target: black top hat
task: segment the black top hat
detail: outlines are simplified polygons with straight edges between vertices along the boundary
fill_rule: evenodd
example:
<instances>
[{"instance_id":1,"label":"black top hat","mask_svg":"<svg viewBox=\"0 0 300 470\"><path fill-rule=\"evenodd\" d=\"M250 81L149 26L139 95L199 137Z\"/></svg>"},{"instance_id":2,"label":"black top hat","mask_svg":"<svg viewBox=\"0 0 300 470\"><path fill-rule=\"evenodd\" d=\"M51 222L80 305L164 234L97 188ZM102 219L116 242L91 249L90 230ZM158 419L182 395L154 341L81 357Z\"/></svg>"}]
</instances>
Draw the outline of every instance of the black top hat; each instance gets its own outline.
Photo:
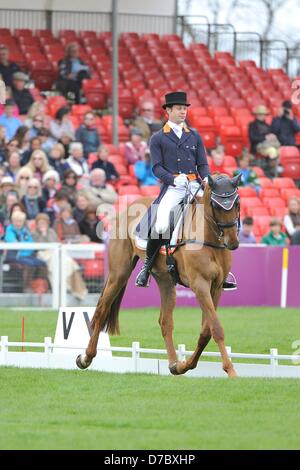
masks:
<instances>
[{"instance_id":1,"label":"black top hat","mask_svg":"<svg viewBox=\"0 0 300 470\"><path fill-rule=\"evenodd\" d=\"M187 101L187 97L185 92L173 92L165 95L165 99L166 103L161 107L164 109L167 107L174 105L181 105L190 106L189 102L188 104Z\"/></svg>"}]
</instances>

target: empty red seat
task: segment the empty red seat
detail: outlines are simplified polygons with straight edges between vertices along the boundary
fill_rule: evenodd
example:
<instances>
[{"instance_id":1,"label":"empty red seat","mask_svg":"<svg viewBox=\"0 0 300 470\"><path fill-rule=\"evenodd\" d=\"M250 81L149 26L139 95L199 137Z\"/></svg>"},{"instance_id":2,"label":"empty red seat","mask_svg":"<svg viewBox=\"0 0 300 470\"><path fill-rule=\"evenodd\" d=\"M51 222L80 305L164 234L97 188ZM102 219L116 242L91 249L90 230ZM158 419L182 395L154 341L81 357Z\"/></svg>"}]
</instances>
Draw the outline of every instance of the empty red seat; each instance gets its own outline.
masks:
<instances>
[{"instance_id":1,"label":"empty red seat","mask_svg":"<svg viewBox=\"0 0 300 470\"><path fill-rule=\"evenodd\" d=\"M259 196L261 199L273 197L281 197L279 190L276 188L265 188L260 190Z\"/></svg>"},{"instance_id":2,"label":"empty red seat","mask_svg":"<svg viewBox=\"0 0 300 470\"><path fill-rule=\"evenodd\" d=\"M276 217L283 218L287 213L288 212L287 207L282 207L284 206L278 207L276 206L272 207L274 206L270 207L270 214L274 217Z\"/></svg>"},{"instance_id":3,"label":"empty red seat","mask_svg":"<svg viewBox=\"0 0 300 470\"><path fill-rule=\"evenodd\" d=\"M141 194L141 195L146 196L155 197L159 195L160 190L160 186L143 186L140 188Z\"/></svg>"},{"instance_id":4,"label":"empty red seat","mask_svg":"<svg viewBox=\"0 0 300 470\"><path fill-rule=\"evenodd\" d=\"M264 177L260 177L259 179L259 183L262 189L263 188L272 188L274 187L273 182L270 178Z\"/></svg>"},{"instance_id":5,"label":"empty red seat","mask_svg":"<svg viewBox=\"0 0 300 470\"><path fill-rule=\"evenodd\" d=\"M263 205L261 201L258 197L247 197L241 199L241 206L245 211L246 214L249 215L249 209L255 207L260 207Z\"/></svg>"},{"instance_id":6,"label":"empty red seat","mask_svg":"<svg viewBox=\"0 0 300 470\"><path fill-rule=\"evenodd\" d=\"M283 176L293 178L299 180L300 180L300 161L298 162L293 161L285 164L283 164Z\"/></svg>"},{"instance_id":7,"label":"empty red seat","mask_svg":"<svg viewBox=\"0 0 300 470\"><path fill-rule=\"evenodd\" d=\"M245 198L252 197L256 198L257 196L256 192L254 188L247 186L249 187L239 187L238 190L240 197Z\"/></svg>"},{"instance_id":8,"label":"empty red seat","mask_svg":"<svg viewBox=\"0 0 300 470\"><path fill-rule=\"evenodd\" d=\"M264 177L264 172L262 168L257 166L255 166L251 168L253 169L251 170L255 171L255 172L259 178L262 177Z\"/></svg>"},{"instance_id":9,"label":"empty red seat","mask_svg":"<svg viewBox=\"0 0 300 470\"><path fill-rule=\"evenodd\" d=\"M247 211L248 215L253 217L270 215L269 209L267 207L261 206L259 207L251 207L247 208Z\"/></svg>"},{"instance_id":10,"label":"empty red seat","mask_svg":"<svg viewBox=\"0 0 300 470\"><path fill-rule=\"evenodd\" d=\"M286 177L280 177L278 178L274 178L273 181L274 186L279 189L288 188L296 188L295 182L294 182L292 178Z\"/></svg>"},{"instance_id":11,"label":"empty red seat","mask_svg":"<svg viewBox=\"0 0 300 470\"><path fill-rule=\"evenodd\" d=\"M126 185L119 187L118 191L119 193L119 195L130 194L136 194L140 195L141 193L140 189L138 186L132 185Z\"/></svg>"},{"instance_id":12,"label":"empty red seat","mask_svg":"<svg viewBox=\"0 0 300 470\"><path fill-rule=\"evenodd\" d=\"M290 160L291 159L299 159L300 162L300 154L298 148L293 146L282 146L281 148L280 146L279 153L280 161L282 164L286 161Z\"/></svg>"},{"instance_id":13,"label":"empty red seat","mask_svg":"<svg viewBox=\"0 0 300 470\"><path fill-rule=\"evenodd\" d=\"M281 196L287 203L291 197L296 197L300 199L300 190L295 188L285 188L280 191L281 195Z\"/></svg>"},{"instance_id":14,"label":"empty red seat","mask_svg":"<svg viewBox=\"0 0 300 470\"><path fill-rule=\"evenodd\" d=\"M280 197L272 197L270 198L264 198L263 201L264 206L269 207L267 208L276 207L285 207L286 205L285 201Z\"/></svg>"},{"instance_id":15,"label":"empty red seat","mask_svg":"<svg viewBox=\"0 0 300 470\"><path fill-rule=\"evenodd\" d=\"M229 155L225 155L224 160L224 166L227 167L227 166L229 167L233 167L237 168L237 163L235 158Z\"/></svg>"}]
</instances>

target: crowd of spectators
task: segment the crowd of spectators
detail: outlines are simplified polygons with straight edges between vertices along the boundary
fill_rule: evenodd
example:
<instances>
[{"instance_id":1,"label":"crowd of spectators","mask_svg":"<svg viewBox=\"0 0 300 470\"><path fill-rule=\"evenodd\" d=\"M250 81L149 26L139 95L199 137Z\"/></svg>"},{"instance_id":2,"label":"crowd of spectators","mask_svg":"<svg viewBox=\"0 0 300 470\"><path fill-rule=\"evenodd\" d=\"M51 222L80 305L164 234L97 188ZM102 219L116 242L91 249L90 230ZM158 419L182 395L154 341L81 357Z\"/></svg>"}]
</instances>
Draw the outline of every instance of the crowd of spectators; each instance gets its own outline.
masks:
<instances>
[{"instance_id":1,"label":"crowd of spectators","mask_svg":"<svg viewBox=\"0 0 300 470\"><path fill-rule=\"evenodd\" d=\"M70 106L61 106L51 118L47 113L44 101L35 101L26 85L29 78L15 63L10 61L8 48L0 45L0 77L6 84L5 90L0 79L0 97L5 93L5 102L0 107L0 235L6 242L21 241L59 241L64 242L99 241L97 209L101 203L115 205L118 199L116 188L120 175L112 162L108 160L109 151L102 142L96 123L94 111L87 111L82 118L82 122L75 129L70 116ZM281 145L295 145L295 134L300 131L300 124L293 115L291 102L285 100L277 116L271 122L268 118L269 112L265 106L257 106L254 111L254 120L249 125L250 151L245 151L238 159L238 168L234 174L242 173L241 186L251 186L259 196L260 189L259 178L252 166L259 161L267 176L274 177L280 175L279 149ZM138 115L129 122L130 140L124 144L124 157L127 164L131 165L140 187L160 184L151 170L149 143L151 135L162 127L163 122L155 118L155 108L150 99L141 103ZM83 79L91 77L89 68L79 56L78 44L73 43L67 46L65 56L58 64L59 73L56 88L60 93L78 103L81 99L81 87ZM295 197L289 201L289 212L283 222L286 234L282 231L282 222L273 218L270 223L270 231L262 239L263 244L284 245L288 242L299 243L300 221L300 203ZM50 274L52 269L50 255L45 252L36 253L31 250L21 250L16 253L19 264L41 270L47 268ZM77 262L70 259L68 266L69 284L78 297L83 296L86 290ZM224 148L220 145L211 151L211 171L232 175L225 164ZM241 243L255 243L253 232L253 217L246 217L242 222L240 237ZM24 273L26 287L30 286L30 276L28 270ZM92 153L94 158L90 163Z\"/></svg>"}]
</instances>

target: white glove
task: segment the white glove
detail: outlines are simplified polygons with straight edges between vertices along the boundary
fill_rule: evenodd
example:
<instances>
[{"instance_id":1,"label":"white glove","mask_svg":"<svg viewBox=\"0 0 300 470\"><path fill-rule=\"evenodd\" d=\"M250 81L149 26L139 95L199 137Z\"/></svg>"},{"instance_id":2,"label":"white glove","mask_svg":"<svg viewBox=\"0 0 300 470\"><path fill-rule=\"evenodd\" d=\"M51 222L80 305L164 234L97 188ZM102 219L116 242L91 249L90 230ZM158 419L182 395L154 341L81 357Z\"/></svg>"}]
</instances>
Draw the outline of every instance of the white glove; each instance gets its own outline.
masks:
<instances>
[{"instance_id":1,"label":"white glove","mask_svg":"<svg viewBox=\"0 0 300 470\"><path fill-rule=\"evenodd\" d=\"M188 179L186 175L182 173L174 178L174 183L175 187L185 188L186 187L188 183Z\"/></svg>"}]
</instances>

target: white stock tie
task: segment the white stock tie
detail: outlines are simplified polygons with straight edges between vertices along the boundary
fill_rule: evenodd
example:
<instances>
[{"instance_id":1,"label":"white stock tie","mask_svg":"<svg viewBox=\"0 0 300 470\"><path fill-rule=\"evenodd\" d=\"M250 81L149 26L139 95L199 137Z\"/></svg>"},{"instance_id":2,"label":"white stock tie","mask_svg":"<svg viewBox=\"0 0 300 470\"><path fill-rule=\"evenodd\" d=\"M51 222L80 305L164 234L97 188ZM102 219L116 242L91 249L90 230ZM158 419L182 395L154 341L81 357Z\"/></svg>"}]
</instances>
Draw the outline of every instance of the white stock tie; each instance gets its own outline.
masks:
<instances>
[{"instance_id":1,"label":"white stock tie","mask_svg":"<svg viewBox=\"0 0 300 470\"><path fill-rule=\"evenodd\" d=\"M182 127L178 126L174 126L174 128L173 129L178 138L180 139L182 135Z\"/></svg>"}]
</instances>

